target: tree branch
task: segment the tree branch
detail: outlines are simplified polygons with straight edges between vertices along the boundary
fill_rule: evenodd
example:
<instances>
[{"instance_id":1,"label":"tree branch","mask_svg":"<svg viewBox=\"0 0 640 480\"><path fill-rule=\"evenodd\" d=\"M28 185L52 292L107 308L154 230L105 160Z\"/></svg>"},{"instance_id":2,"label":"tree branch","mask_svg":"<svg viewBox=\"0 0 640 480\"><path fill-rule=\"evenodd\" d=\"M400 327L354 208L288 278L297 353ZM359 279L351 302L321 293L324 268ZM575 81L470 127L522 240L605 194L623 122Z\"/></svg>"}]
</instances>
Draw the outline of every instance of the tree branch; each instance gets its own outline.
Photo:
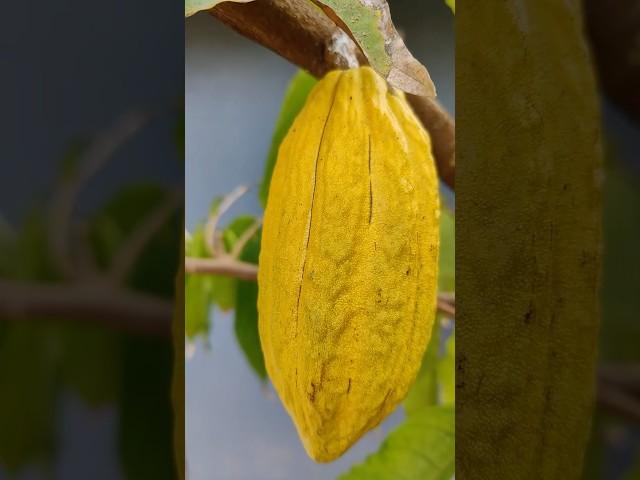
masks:
<instances>
[{"instance_id":1,"label":"tree branch","mask_svg":"<svg viewBox=\"0 0 640 480\"><path fill-rule=\"evenodd\" d=\"M53 320L72 321L88 324L97 324L130 332L148 335L166 337L170 335L170 327L173 314L173 306L172 302L141 293L136 293L104 284L95 283L81 284L35 284L4 281L0 282L0 318L7 320Z\"/></svg>"},{"instance_id":2,"label":"tree branch","mask_svg":"<svg viewBox=\"0 0 640 480\"><path fill-rule=\"evenodd\" d=\"M232 2L222 2L208 12L242 35L262 45L319 78L331 70L348 68L347 59L333 50L333 40L343 33L327 16L309 2L296 0L261 0L244 4ZM407 95L407 99L431 136L432 148L439 174L444 183L454 189L455 169L455 123L435 99L411 95ZM349 56L355 56L361 65L367 65L367 59L352 41L347 47Z\"/></svg>"}]
</instances>

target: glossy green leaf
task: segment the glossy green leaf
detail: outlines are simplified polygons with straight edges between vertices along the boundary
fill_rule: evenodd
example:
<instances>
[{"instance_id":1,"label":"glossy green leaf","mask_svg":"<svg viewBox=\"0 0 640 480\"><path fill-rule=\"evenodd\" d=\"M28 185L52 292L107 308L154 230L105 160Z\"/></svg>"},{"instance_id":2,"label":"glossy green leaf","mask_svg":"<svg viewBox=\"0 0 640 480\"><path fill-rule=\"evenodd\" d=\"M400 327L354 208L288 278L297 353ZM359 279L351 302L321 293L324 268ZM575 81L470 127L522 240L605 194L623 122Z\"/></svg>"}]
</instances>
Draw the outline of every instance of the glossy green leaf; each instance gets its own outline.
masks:
<instances>
[{"instance_id":1,"label":"glossy green leaf","mask_svg":"<svg viewBox=\"0 0 640 480\"><path fill-rule=\"evenodd\" d=\"M257 304L258 288L257 283L252 281L238 281L234 329L237 340L249 363L252 368L261 379L266 379L266 372L262 350L259 337ZM260 250L260 231L259 230L253 238L247 244L240 258L244 261L257 264Z\"/></svg>"},{"instance_id":2,"label":"glossy green leaf","mask_svg":"<svg viewBox=\"0 0 640 480\"><path fill-rule=\"evenodd\" d=\"M299 70L290 82L284 95L279 115L276 121L269 152L267 158L259 195L260 202L264 208L266 206L271 178L276 161L280 144L286 135L291 125L302 108L308 95L316 82L316 79L303 70Z\"/></svg>"},{"instance_id":3,"label":"glossy green leaf","mask_svg":"<svg viewBox=\"0 0 640 480\"><path fill-rule=\"evenodd\" d=\"M455 456L455 409L450 406L430 406L422 409L410 417L386 438L378 452L370 456L361 464L356 466L349 472L339 477L339 480L379 480L402 479L439 480L450 480L454 474Z\"/></svg>"}]
</instances>

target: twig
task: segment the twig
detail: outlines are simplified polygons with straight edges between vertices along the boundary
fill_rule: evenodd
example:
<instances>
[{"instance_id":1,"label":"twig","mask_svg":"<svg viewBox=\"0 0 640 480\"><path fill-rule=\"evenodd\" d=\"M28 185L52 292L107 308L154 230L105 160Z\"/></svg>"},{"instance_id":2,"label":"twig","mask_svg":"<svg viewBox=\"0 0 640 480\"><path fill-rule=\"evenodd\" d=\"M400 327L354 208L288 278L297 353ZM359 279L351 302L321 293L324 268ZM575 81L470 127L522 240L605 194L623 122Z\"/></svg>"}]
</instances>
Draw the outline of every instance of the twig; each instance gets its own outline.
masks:
<instances>
[{"instance_id":1,"label":"twig","mask_svg":"<svg viewBox=\"0 0 640 480\"><path fill-rule=\"evenodd\" d=\"M455 297L447 292L442 292L438 294L437 303L437 309L443 314L451 318L451 319L455 319Z\"/></svg>"},{"instance_id":2,"label":"twig","mask_svg":"<svg viewBox=\"0 0 640 480\"><path fill-rule=\"evenodd\" d=\"M615 365L608 364L599 367L598 372L599 378L603 381L627 390L636 392L640 392L640 364L625 364Z\"/></svg>"},{"instance_id":3,"label":"twig","mask_svg":"<svg viewBox=\"0 0 640 480\"><path fill-rule=\"evenodd\" d=\"M243 233L238 239L234 245L230 255L232 258L237 259L239 258L241 254L249 240L253 237L262 225L262 218L258 219L246 230Z\"/></svg>"},{"instance_id":4,"label":"twig","mask_svg":"<svg viewBox=\"0 0 640 480\"><path fill-rule=\"evenodd\" d=\"M600 380L598 383L597 395L597 399L600 406L626 419L640 424L640 399L605 381Z\"/></svg>"},{"instance_id":5,"label":"twig","mask_svg":"<svg viewBox=\"0 0 640 480\"><path fill-rule=\"evenodd\" d=\"M95 253L92 249L92 245L90 237L90 225L85 221L79 221L71 226L73 235L78 241L74 253L74 271L79 279L91 281L99 281L102 274L98 265Z\"/></svg>"},{"instance_id":6,"label":"twig","mask_svg":"<svg viewBox=\"0 0 640 480\"><path fill-rule=\"evenodd\" d=\"M233 277L245 280L255 281L257 278L257 266L250 263L237 260L228 255L215 258L201 258L185 257L185 272L189 274L209 274Z\"/></svg>"},{"instance_id":7,"label":"twig","mask_svg":"<svg viewBox=\"0 0 640 480\"><path fill-rule=\"evenodd\" d=\"M120 289L97 283L79 284L32 284L4 281L0 281L0 318L13 321L49 320L72 321L87 324L96 324L140 334L168 337L170 333L170 326L173 313L173 303L153 296Z\"/></svg>"},{"instance_id":8,"label":"twig","mask_svg":"<svg viewBox=\"0 0 640 480\"><path fill-rule=\"evenodd\" d=\"M145 247L155 234L160 230L183 203L184 196L181 190L172 192L168 195L164 202L149 215L136 229L117 253L108 274L108 276L114 284L119 284L125 277L141 254Z\"/></svg>"},{"instance_id":9,"label":"twig","mask_svg":"<svg viewBox=\"0 0 640 480\"><path fill-rule=\"evenodd\" d=\"M216 231L219 220L224 213L240 198L248 191L248 187L244 185L241 185L236 188L224 198L216 210L211 215L205 227L205 242L211 256L217 256L225 252L220 252L220 246L216 238Z\"/></svg>"},{"instance_id":10,"label":"twig","mask_svg":"<svg viewBox=\"0 0 640 480\"><path fill-rule=\"evenodd\" d=\"M348 63L344 56L335 54L332 47L334 38L342 32L327 16L309 2L294 0L262 0L243 4L232 2L221 2L208 12L242 35L262 45L319 78L324 76L329 70L347 68ZM419 118L431 136L432 148L439 173L443 181L454 189L455 167L455 131L454 122L444 109L433 99L408 95L407 98ZM346 46L349 56L355 56L361 65L366 65L367 61L355 44L351 43Z\"/></svg>"},{"instance_id":11,"label":"twig","mask_svg":"<svg viewBox=\"0 0 640 480\"><path fill-rule=\"evenodd\" d=\"M138 111L132 111L120 118L112 128L100 134L78 161L78 166L71 177L66 179L53 195L49 217L49 244L53 258L59 271L64 277L71 278L78 277L73 263L69 238L71 231L71 221L77 197L90 178L96 174L107 162L118 148L144 125L150 117L149 113Z\"/></svg>"}]
</instances>

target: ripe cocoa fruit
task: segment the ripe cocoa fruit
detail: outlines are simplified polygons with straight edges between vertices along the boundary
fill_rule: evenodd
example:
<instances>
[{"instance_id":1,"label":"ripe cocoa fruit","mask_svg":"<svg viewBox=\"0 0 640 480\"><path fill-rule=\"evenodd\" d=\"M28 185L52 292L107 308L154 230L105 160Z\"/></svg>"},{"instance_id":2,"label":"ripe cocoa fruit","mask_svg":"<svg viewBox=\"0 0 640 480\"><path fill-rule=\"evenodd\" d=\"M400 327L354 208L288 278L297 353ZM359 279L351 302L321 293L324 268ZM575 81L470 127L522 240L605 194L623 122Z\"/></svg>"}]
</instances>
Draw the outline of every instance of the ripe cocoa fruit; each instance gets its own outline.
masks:
<instances>
[{"instance_id":1,"label":"ripe cocoa fruit","mask_svg":"<svg viewBox=\"0 0 640 480\"><path fill-rule=\"evenodd\" d=\"M259 271L259 330L267 371L311 458L325 463L338 457L365 433L380 423L402 400L417 374L435 317L437 266L439 246L439 208L438 183L428 135L401 94L388 88L386 82L369 67L329 73L316 85L281 145L272 180L264 220Z\"/></svg>"},{"instance_id":2,"label":"ripe cocoa fruit","mask_svg":"<svg viewBox=\"0 0 640 480\"><path fill-rule=\"evenodd\" d=\"M456 478L463 479L574 480L584 478L581 472L594 398L599 317L599 282L601 235L600 189L602 158L598 93L581 17L581 2L524 0L517 2L470 2L456 15L457 44L456 51L456 96L462 102L456 125L458 162L457 199L456 291L465 304L459 305L456 328Z\"/></svg>"}]
</instances>

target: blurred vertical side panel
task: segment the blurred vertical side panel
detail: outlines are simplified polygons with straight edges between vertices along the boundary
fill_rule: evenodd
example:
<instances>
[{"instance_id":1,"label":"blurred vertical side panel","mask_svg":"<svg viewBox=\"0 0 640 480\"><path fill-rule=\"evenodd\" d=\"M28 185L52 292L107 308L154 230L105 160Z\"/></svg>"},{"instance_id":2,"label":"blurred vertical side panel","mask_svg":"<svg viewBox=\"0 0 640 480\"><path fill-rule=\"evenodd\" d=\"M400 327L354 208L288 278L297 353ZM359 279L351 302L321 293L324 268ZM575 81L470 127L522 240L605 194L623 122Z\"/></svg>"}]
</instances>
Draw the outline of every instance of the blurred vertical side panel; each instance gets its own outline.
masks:
<instances>
[{"instance_id":1,"label":"blurred vertical side panel","mask_svg":"<svg viewBox=\"0 0 640 480\"><path fill-rule=\"evenodd\" d=\"M184 26L182 2L163 0L151 2L64 0L53 2L27 0L5 4L0 20L0 110L2 114L0 157L0 479L178 479L182 473L183 425L176 415L184 406L183 372L173 380L174 363L184 359L184 352L174 353L171 329L174 313L183 310L174 295L178 271L182 271L180 248L182 234L184 167ZM177 348L182 345L182 329L176 328Z\"/></svg>"},{"instance_id":2,"label":"blurred vertical side panel","mask_svg":"<svg viewBox=\"0 0 640 480\"><path fill-rule=\"evenodd\" d=\"M458 2L456 13L457 169L456 266L457 270L456 411L456 477L461 480L506 478L555 480L581 478L596 399L596 357L601 315L602 213L603 157L601 127L600 97L581 1L524 0L499 2Z\"/></svg>"}]
</instances>

